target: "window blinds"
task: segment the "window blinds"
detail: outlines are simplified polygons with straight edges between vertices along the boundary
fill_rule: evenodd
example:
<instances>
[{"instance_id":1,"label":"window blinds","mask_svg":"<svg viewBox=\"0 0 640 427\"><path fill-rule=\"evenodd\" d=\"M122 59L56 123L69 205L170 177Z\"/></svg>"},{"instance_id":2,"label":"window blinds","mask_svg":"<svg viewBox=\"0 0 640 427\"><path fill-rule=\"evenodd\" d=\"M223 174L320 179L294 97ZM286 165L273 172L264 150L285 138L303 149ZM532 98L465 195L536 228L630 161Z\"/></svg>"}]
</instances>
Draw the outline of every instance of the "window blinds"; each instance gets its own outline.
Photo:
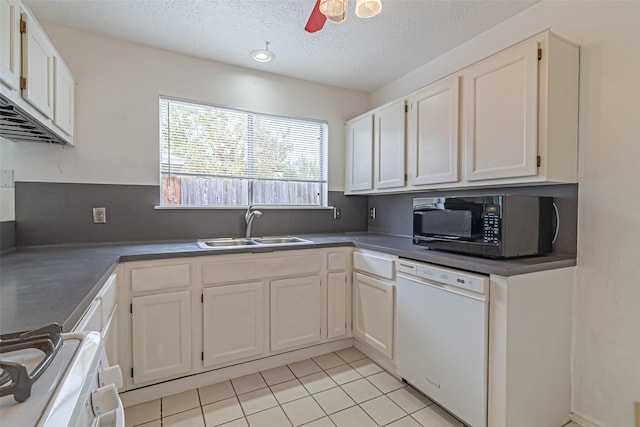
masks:
<instances>
[{"instance_id":1,"label":"window blinds","mask_svg":"<svg viewBox=\"0 0 640 427\"><path fill-rule=\"evenodd\" d=\"M168 200L164 197L168 191L175 192L176 188L163 188L163 204L231 205L242 204L305 205L321 205L325 203L326 181L327 122L260 114L164 98L160 98L160 136L162 187L179 186L180 199ZM234 197L229 197L217 193L234 193ZM201 189L193 190L195 181ZM190 194L185 195L186 186Z\"/></svg>"}]
</instances>

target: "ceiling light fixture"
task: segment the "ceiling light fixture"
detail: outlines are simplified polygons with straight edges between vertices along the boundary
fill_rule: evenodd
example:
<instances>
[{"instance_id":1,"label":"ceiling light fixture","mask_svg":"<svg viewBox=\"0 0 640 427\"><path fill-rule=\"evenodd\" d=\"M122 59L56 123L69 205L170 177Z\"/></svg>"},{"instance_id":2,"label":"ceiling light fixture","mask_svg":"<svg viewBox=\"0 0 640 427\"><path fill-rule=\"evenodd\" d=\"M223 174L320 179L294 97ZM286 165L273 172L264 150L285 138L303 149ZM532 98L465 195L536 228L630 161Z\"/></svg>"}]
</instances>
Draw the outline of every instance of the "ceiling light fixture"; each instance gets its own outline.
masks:
<instances>
[{"instance_id":1,"label":"ceiling light fixture","mask_svg":"<svg viewBox=\"0 0 640 427\"><path fill-rule=\"evenodd\" d=\"M264 63L272 61L275 57L275 54L269 50L269 43L267 40L265 49L254 50L250 52L250 57L254 60L258 62Z\"/></svg>"},{"instance_id":2,"label":"ceiling light fixture","mask_svg":"<svg viewBox=\"0 0 640 427\"><path fill-rule=\"evenodd\" d=\"M319 11L326 16L329 21L335 23L341 23L345 21L348 4L348 0L321 0L319 6ZM363 18L370 18L380 13L382 6L381 0L356 0L356 7L355 12L358 17Z\"/></svg>"},{"instance_id":3,"label":"ceiling light fixture","mask_svg":"<svg viewBox=\"0 0 640 427\"><path fill-rule=\"evenodd\" d=\"M376 15L381 11L382 7L381 0L356 0L356 8L355 12L358 17L363 18L368 18L372 17Z\"/></svg>"}]
</instances>

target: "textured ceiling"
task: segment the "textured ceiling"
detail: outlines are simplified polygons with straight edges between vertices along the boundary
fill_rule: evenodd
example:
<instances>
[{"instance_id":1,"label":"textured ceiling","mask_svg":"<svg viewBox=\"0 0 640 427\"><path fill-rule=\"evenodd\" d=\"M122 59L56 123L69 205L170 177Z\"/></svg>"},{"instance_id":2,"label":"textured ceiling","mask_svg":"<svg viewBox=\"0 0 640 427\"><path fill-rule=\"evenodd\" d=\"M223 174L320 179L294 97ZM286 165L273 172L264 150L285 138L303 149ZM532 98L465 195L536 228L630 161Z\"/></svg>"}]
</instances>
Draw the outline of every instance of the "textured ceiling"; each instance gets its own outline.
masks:
<instances>
[{"instance_id":1,"label":"textured ceiling","mask_svg":"<svg viewBox=\"0 0 640 427\"><path fill-rule=\"evenodd\" d=\"M39 20L53 22L172 51L221 62L345 88L370 92L388 83L536 3L536 1L457 0L383 0L382 13L370 19L359 19L354 12L355 0L350 1L346 22L338 25L327 22L323 30L310 34L303 29L316 0L27 0L27 4ZM273 62L265 64L254 63L249 57L249 51L264 48L264 41L270 41L270 49L277 55Z\"/></svg>"}]
</instances>

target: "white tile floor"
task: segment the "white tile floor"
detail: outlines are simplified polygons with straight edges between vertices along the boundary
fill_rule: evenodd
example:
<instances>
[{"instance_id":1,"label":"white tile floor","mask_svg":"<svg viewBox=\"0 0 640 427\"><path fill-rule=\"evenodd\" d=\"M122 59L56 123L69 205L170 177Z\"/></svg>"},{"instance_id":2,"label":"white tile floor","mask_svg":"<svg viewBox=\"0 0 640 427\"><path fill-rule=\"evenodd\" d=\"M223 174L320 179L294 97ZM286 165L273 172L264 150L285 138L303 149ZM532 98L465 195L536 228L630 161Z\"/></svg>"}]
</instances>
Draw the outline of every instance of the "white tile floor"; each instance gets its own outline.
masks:
<instances>
[{"instance_id":1,"label":"white tile floor","mask_svg":"<svg viewBox=\"0 0 640 427\"><path fill-rule=\"evenodd\" d=\"M394 378L356 349L352 347L337 352L185 392L131 407L125 409L126 426L163 427L278 427L282 426L335 427L376 427L380 426L401 427L459 427L463 425L428 399L410 387Z\"/></svg>"}]
</instances>

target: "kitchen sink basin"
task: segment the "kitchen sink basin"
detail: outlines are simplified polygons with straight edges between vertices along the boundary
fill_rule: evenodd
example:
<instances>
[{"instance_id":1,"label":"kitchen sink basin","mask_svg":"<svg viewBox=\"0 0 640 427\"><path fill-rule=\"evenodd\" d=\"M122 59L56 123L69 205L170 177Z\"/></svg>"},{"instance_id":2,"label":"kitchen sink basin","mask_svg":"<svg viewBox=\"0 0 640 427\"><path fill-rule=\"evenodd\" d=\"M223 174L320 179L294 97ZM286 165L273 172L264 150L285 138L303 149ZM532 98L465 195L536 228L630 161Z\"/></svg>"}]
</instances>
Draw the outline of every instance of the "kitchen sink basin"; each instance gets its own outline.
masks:
<instances>
[{"instance_id":1,"label":"kitchen sink basin","mask_svg":"<svg viewBox=\"0 0 640 427\"><path fill-rule=\"evenodd\" d=\"M246 246L253 246L259 244L253 240L249 239L237 238L238 239L230 238L221 238L219 239L208 239L198 240L197 242L199 246L206 249L211 248L239 247Z\"/></svg>"},{"instance_id":2,"label":"kitchen sink basin","mask_svg":"<svg viewBox=\"0 0 640 427\"><path fill-rule=\"evenodd\" d=\"M242 238L226 238L204 239L198 240L197 243L200 247L206 249L242 247L247 246L265 246L282 245L306 243L310 243L310 241L296 237L290 236L274 236L272 237L258 237L250 239Z\"/></svg>"},{"instance_id":3,"label":"kitchen sink basin","mask_svg":"<svg viewBox=\"0 0 640 427\"><path fill-rule=\"evenodd\" d=\"M279 244L307 243L310 241L301 238L289 236L283 237L259 237L252 239L260 244L268 245Z\"/></svg>"}]
</instances>

